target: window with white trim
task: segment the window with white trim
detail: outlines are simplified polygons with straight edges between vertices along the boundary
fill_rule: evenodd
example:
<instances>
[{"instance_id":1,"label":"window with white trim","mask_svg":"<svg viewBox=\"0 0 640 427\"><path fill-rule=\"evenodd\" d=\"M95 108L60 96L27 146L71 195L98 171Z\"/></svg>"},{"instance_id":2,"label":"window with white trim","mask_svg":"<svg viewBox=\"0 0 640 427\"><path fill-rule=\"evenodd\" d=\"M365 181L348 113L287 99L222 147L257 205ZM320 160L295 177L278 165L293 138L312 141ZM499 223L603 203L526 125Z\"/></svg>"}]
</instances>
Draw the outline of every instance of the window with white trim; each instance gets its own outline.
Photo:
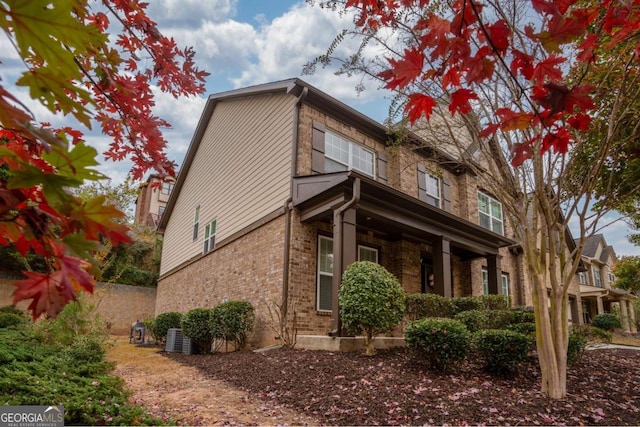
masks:
<instances>
[{"instance_id":1,"label":"window with white trim","mask_svg":"<svg viewBox=\"0 0 640 427\"><path fill-rule=\"evenodd\" d=\"M595 286L598 287L602 288L603 286L602 279L601 268L597 266L594 266L593 268L594 280Z\"/></svg>"},{"instance_id":2,"label":"window with white trim","mask_svg":"<svg viewBox=\"0 0 640 427\"><path fill-rule=\"evenodd\" d=\"M480 226L490 230L498 234L504 235L503 215L502 204L494 198L482 192L478 192L478 200L479 220Z\"/></svg>"},{"instance_id":3,"label":"window with white trim","mask_svg":"<svg viewBox=\"0 0 640 427\"><path fill-rule=\"evenodd\" d=\"M317 282L317 311L332 311L332 292L333 270L333 238L325 236L318 236ZM364 245L358 245L358 261L368 261L378 263L378 249Z\"/></svg>"},{"instance_id":4,"label":"window with white trim","mask_svg":"<svg viewBox=\"0 0 640 427\"><path fill-rule=\"evenodd\" d=\"M198 204L195 209L194 216L193 229L192 236L192 240L195 242L198 238L199 223L200 217L200 207Z\"/></svg>"},{"instance_id":5,"label":"window with white trim","mask_svg":"<svg viewBox=\"0 0 640 427\"><path fill-rule=\"evenodd\" d=\"M161 217L164 212L166 207L164 206L159 206L158 211L158 215Z\"/></svg>"},{"instance_id":6,"label":"window with white trim","mask_svg":"<svg viewBox=\"0 0 640 427\"><path fill-rule=\"evenodd\" d=\"M501 273L501 289L502 295L510 295L509 289L510 291L509 284L509 275L506 273ZM488 270L482 268L482 277L483 295L489 295L488 282Z\"/></svg>"},{"instance_id":7,"label":"window with white trim","mask_svg":"<svg viewBox=\"0 0 640 427\"><path fill-rule=\"evenodd\" d=\"M375 160L375 156L374 152L370 150L352 142L341 136L327 131L325 134L325 172L335 172L349 170L355 170L371 177L375 177L375 171L374 166Z\"/></svg>"},{"instance_id":8,"label":"window with white trim","mask_svg":"<svg viewBox=\"0 0 640 427\"><path fill-rule=\"evenodd\" d=\"M614 274L613 273L609 273L608 275L610 283L611 282L615 282L616 278Z\"/></svg>"},{"instance_id":9,"label":"window with white trim","mask_svg":"<svg viewBox=\"0 0 640 427\"><path fill-rule=\"evenodd\" d=\"M578 272L578 276L579 284L584 285L588 284L587 283L587 276L586 272L581 272Z\"/></svg>"},{"instance_id":10,"label":"window with white trim","mask_svg":"<svg viewBox=\"0 0 640 427\"><path fill-rule=\"evenodd\" d=\"M427 203L437 207L441 207L441 193L440 178L436 176L429 174L425 174L426 184L425 182L426 194L426 199Z\"/></svg>"},{"instance_id":11,"label":"window with white trim","mask_svg":"<svg viewBox=\"0 0 640 427\"><path fill-rule=\"evenodd\" d=\"M204 242L203 253L206 253L214 249L215 244L216 228L216 220L213 220L205 226Z\"/></svg>"},{"instance_id":12,"label":"window with white trim","mask_svg":"<svg viewBox=\"0 0 640 427\"><path fill-rule=\"evenodd\" d=\"M170 195L174 187L174 182L163 182L162 185L161 193L165 195Z\"/></svg>"}]
</instances>

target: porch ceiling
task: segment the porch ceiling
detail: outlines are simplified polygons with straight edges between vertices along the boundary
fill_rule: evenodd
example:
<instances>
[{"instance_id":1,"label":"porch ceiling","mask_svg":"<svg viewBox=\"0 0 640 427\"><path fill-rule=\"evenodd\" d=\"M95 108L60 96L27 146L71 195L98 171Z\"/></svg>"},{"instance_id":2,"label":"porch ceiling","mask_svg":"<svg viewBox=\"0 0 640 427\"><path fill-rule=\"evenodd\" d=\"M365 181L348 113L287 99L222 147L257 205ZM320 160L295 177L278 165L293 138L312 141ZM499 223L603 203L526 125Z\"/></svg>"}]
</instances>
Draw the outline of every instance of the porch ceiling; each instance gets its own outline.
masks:
<instances>
[{"instance_id":1,"label":"porch ceiling","mask_svg":"<svg viewBox=\"0 0 640 427\"><path fill-rule=\"evenodd\" d=\"M443 210L430 205L353 171L328 174L313 175L294 178L293 206L298 208L302 222L322 221L331 222L333 218L333 210L350 200L353 195L353 184L356 179L361 181L359 199L356 206L358 231L370 233L390 241L404 239L419 242L429 243L436 237L443 237L451 242L451 249L454 254L466 259L496 254L499 248L516 244L513 240L492 232Z\"/></svg>"}]
</instances>

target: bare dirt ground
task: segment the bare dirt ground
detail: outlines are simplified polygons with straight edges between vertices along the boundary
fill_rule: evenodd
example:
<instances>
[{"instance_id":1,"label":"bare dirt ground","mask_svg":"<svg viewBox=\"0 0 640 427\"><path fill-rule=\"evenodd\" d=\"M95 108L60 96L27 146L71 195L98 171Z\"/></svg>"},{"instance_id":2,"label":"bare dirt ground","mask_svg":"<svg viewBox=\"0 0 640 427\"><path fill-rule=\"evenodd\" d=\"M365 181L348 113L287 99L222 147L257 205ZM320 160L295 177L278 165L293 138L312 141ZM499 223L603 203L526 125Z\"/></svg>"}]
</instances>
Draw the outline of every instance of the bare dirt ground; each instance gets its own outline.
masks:
<instances>
[{"instance_id":1,"label":"bare dirt ground","mask_svg":"<svg viewBox=\"0 0 640 427\"><path fill-rule=\"evenodd\" d=\"M163 355L159 347L142 347L129 344L128 338L117 337L115 346L108 351L108 360L117 363L113 374L124 379L127 389L132 392L131 401L142 406L153 416L182 425L198 426L205 425L320 425L318 420L273 401L267 401L254 397L249 391L242 391L226 382L208 377L195 367L185 365Z\"/></svg>"},{"instance_id":2,"label":"bare dirt ground","mask_svg":"<svg viewBox=\"0 0 640 427\"><path fill-rule=\"evenodd\" d=\"M110 352L109 359L117 363L116 374L122 377L133 394L133 401L145 407L152 415L173 421L179 425L504 425L640 425L640 351L616 348L605 348L586 351L580 361L570 367L568 374L568 398L563 400L549 400L540 393L540 376L536 358L531 357L514 378L503 378L483 372L480 361L473 356L448 374L429 370L405 348L381 351L374 357L366 357L359 352L343 353L281 349L258 353L246 351L208 355L188 355L161 352L158 348L137 347L124 340Z\"/></svg>"}]
</instances>

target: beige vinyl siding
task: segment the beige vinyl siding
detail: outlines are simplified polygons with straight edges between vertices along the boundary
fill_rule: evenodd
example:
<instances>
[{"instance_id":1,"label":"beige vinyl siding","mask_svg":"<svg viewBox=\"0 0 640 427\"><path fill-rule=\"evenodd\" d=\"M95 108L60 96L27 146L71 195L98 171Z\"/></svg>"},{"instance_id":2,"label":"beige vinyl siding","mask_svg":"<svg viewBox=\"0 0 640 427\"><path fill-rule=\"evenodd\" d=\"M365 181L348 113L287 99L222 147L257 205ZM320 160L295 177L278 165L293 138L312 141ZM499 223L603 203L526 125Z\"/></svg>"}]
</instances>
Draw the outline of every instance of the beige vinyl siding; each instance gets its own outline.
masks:
<instances>
[{"instance_id":1,"label":"beige vinyl siding","mask_svg":"<svg viewBox=\"0 0 640 427\"><path fill-rule=\"evenodd\" d=\"M216 106L185 180L165 230L162 259L161 275L202 252L203 248L204 226L215 218L217 222L216 244L238 231L282 207L289 196L291 171L291 152L295 96L279 94L249 97L219 102ZM197 242L192 240L194 209L200 205L200 226Z\"/></svg>"}]
</instances>

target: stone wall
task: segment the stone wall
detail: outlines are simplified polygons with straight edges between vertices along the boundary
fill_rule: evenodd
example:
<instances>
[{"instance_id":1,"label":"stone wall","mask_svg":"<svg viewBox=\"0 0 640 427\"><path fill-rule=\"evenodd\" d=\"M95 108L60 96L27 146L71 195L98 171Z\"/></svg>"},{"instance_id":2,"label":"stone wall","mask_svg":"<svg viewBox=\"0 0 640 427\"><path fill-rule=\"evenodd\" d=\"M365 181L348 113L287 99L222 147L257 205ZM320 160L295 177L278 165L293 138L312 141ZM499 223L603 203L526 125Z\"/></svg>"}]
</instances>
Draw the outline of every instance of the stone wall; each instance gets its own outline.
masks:
<instances>
[{"instance_id":1,"label":"stone wall","mask_svg":"<svg viewBox=\"0 0 640 427\"><path fill-rule=\"evenodd\" d=\"M111 333L115 335L129 335L131 324L137 320L142 321L146 318L153 317L155 311L156 289L116 284L96 284L93 296L84 292L80 295L87 296L87 303L96 306L96 314L110 326ZM13 284L15 278L1 277L0 282L0 306L12 305L13 300L12 294L15 288ZM17 307L26 310L31 300L20 302Z\"/></svg>"}]
</instances>

